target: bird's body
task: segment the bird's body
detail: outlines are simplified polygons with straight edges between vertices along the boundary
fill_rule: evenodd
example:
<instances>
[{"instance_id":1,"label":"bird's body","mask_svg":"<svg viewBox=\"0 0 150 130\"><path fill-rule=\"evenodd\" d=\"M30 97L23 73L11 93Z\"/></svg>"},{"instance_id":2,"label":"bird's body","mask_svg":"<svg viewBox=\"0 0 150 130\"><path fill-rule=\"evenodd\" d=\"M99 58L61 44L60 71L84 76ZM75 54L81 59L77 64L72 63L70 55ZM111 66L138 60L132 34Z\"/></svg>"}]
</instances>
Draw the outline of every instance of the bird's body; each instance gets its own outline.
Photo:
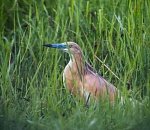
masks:
<instances>
[{"instance_id":1,"label":"bird's body","mask_svg":"<svg viewBox=\"0 0 150 130\"><path fill-rule=\"evenodd\" d=\"M113 102L114 102L117 91L116 87L111 84L98 74L93 70L93 69L84 59L82 51L78 44L77 44L73 42L66 42L68 43L58 44L48 44L44 46L46 46L54 48L60 48L69 53L70 59L69 63L66 66L63 73L63 80L65 84L65 85L68 89L73 95L79 95L84 98L87 103L88 101L89 96L92 97L97 100L99 98L104 99L107 95L112 103Z\"/></svg>"},{"instance_id":2,"label":"bird's body","mask_svg":"<svg viewBox=\"0 0 150 130\"><path fill-rule=\"evenodd\" d=\"M106 96L106 94L109 95L110 101L114 101L115 96L116 92L116 88L111 84L109 83L102 77L98 74L94 72L90 66L86 62L82 61L83 57L80 58L75 56L72 60L71 58L69 62L66 66L63 73L63 80L65 84L65 85L69 90L72 94L76 95L80 95L80 96L85 98L86 102L88 99L89 94L93 97L97 99L97 98Z\"/></svg>"}]
</instances>

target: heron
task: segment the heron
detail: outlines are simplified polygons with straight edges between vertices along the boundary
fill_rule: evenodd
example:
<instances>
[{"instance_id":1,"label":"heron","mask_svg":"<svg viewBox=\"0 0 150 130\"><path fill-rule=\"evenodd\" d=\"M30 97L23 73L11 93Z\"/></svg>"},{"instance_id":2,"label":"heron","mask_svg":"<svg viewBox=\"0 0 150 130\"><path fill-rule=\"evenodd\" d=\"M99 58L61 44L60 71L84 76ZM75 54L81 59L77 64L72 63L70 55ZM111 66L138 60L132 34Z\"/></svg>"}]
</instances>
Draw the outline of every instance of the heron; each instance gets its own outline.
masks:
<instances>
[{"instance_id":1,"label":"heron","mask_svg":"<svg viewBox=\"0 0 150 130\"><path fill-rule=\"evenodd\" d=\"M80 47L77 43L73 42L63 42L65 43L46 44L44 44L44 46L61 50L68 53L70 58L69 62L68 63L65 67L63 71L63 82L66 87L70 92L71 94L76 95L77 95L83 98L86 104L89 104L91 96L94 100L103 99L107 97L109 97L108 98L110 102L114 102L117 94L117 89L114 85L110 83L94 70L92 66L85 60L83 53Z\"/></svg>"}]
</instances>

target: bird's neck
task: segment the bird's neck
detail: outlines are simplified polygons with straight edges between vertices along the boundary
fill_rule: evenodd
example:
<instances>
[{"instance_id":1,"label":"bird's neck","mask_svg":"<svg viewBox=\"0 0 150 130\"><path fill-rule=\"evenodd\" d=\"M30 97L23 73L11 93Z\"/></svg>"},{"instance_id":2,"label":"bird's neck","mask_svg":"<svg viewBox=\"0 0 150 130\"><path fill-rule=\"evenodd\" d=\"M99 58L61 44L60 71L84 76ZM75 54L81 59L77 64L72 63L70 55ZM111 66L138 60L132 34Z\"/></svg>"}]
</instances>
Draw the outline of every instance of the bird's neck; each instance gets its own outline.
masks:
<instances>
[{"instance_id":1,"label":"bird's neck","mask_svg":"<svg viewBox=\"0 0 150 130\"><path fill-rule=\"evenodd\" d=\"M75 54L77 55L73 55L70 60L71 65L72 63L71 67L72 71L76 73L82 74L83 76L84 72L84 68L85 62L83 56L81 55Z\"/></svg>"}]
</instances>

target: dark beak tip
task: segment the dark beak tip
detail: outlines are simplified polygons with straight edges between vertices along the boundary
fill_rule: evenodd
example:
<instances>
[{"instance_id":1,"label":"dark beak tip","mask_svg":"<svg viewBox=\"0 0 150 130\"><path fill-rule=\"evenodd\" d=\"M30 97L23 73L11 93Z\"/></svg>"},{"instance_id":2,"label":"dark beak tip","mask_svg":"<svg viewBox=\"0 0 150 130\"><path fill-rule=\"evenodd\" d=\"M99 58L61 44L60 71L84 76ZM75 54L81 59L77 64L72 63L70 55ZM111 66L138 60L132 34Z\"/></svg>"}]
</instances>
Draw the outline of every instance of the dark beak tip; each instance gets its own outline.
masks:
<instances>
[{"instance_id":1,"label":"dark beak tip","mask_svg":"<svg viewBox=\"0 0 150 130\"><path fill-rule=\"evenodd\" d=\"M43 44L44 47L51 47L51 44Z\"/></svg>"}]
</instances>

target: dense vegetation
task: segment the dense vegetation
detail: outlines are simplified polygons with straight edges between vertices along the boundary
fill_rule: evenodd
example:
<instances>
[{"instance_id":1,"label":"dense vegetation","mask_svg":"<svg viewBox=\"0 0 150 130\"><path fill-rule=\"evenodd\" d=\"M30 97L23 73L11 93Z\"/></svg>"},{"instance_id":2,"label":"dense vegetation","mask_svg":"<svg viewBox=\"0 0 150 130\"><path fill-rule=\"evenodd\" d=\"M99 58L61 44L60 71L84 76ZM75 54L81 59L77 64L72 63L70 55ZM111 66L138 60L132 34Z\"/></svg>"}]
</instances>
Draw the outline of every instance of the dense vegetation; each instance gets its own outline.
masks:
<instances>
[{"instance_id":1,"label":"dense vegetation","mask_svg":"<svg viewBox=\"0 0 150 130\"><path fill-rule=\"evenodd\" d=\"M36 0L1 0L0 3L0 129L8 129L12 130L23 129L52 129L90 130L94 129L115 130L146 130L150 129L150 103L149 99L150 93L150 10L150 0L83 0ZM126 100L125 104L116 103L114 107L110 107L108 102L100 102L96 109L93 104L88 108L84 107L83 102L76 97L71 96L69 92L64 88L62 80L62 71L69 59L67 55L53 49L48 49L43 47L44 43L64 42L65 41L73 41L78 43L83 50L85 57L100 74L112 83L119 89ZM140 102L133 105L129 98Z\"/></svg>"}]
</instances>

